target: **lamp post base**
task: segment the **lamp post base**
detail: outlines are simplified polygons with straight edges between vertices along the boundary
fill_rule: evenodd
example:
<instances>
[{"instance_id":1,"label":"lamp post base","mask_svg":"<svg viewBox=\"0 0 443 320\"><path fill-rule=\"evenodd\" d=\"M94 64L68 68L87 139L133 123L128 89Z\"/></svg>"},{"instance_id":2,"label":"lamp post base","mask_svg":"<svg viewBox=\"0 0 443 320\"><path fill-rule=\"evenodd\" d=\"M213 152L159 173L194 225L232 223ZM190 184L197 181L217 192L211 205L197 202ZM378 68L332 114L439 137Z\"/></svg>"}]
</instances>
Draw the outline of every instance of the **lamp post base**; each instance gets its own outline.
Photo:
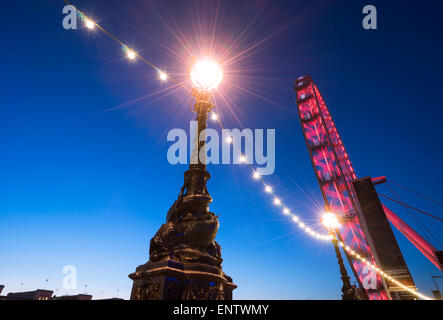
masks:
<instances>
[{"instance_id":1,"label":"lamp post base","mask_svg":"<svg viewBox=\"0 0 443 320\"><path fill-rule=\"evenodd\" d=\"M237 287L229 276L225 275L221 269L215 266L198 263L184 263L174 260L169 259L153 262L148 261L146 264L137 267L136 271L128 276L134 281L131 296L131 300L232 300L232 291Z\"/></svg>"},{"instance_id":2,"label":"lamp post base","mask_svg":"<svg viewBox=\"0 0 443 320\"><path fill-rule=\"evenodd\" d=\"M343 283L342 292L342 300L362 300L362 299L357 292L357 289L353 286L350 284L350 280L349 276L342 276L341 278Z\"/></svg>"}]
</instances>

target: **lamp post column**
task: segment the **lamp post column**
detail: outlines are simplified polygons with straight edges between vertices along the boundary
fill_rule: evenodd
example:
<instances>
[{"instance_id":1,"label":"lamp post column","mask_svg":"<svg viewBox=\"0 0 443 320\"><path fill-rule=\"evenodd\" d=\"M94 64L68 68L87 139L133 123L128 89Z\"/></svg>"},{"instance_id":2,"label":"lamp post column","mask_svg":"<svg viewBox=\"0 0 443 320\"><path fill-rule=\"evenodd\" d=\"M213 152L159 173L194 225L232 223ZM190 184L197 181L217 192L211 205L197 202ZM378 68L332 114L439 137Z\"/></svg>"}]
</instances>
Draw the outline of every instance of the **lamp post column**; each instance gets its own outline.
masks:
<instances>
[{"instance_id":1,"label":"lamp post column","mask_svg":"<svg viewBox=\"0 0 443 320\"><path fill-rule=\"evenodd\" d=\"M332 233L329 233L333 236L332 241L335 251L338 263L340 270L341 278L343 283L342 290L342 299L345 300L360 300L360 298L357 293L355 287L351 285L350 280L350 278L345 267L343 259L339 248L337 236L336 232Z\"/></svg>"},{"instance_id":2,"label":"lamp post column","mask_svg":"<svg viewBox=\"0 0 443 320\"><path fill-rule=\"evenodd\" d=\"M207 120L209 112L214 108L214 105L210 102L211 94L205 91L201 92L194 90L193 94L196 99L196 103L193 111L197 113L197 118L198 128L195 139L196 143L194 146L193 154L192 157L194 158L189 168L198 167L205 169L206 167L205 163L201 163L200 155L200 151L205 148L205 141L200 141L199 138L201 134L207 127Z\"/></svg>"}]
</instances>

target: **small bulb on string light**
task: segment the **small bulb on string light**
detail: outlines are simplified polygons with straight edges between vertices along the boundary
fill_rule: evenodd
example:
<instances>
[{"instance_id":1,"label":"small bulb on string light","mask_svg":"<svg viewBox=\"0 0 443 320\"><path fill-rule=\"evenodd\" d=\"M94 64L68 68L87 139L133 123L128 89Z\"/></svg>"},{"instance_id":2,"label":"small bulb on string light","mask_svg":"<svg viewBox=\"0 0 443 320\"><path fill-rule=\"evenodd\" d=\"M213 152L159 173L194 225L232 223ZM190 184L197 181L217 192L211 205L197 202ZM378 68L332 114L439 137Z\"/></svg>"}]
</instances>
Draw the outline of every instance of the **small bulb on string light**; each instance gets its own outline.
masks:
<instances>
[{"instance_id":1,"label":"small bulb on string light","mask_svg":"<svg viewBox=\"0 0 443 320\"><path fill-rule=\"evenodd\" d=\"M257 179L257 181L260 177L260 175L256 170L253 175L254 179Z\"/></svg>"},{"instance_id":2,"label":"small bulb on string light","mask_svg":"<svg viewBox=\"0 0 443 320\"><path fill-rule=\"evenodd\" d=\"M163 81L166 81L168 78L167 74L165 72L159 71L159 79Z\"/></svg>"},{"instance_id":3,"label":"small bulb on string light","mask_svg":"<svg viewBox=\"0 0 443 320\"><path fill-rule=\"evenodd\" d=\"M86 27L89 29L94 29L95 25L95 23L91 20L90 19L86 19L85 22Z\"/></svg>"},{"instance_id":4,"label":"small bulb on string light","mask_svg":"<svg viewBox=\"0 0 443 320\"><path fill-rule=\"evenodd\" d=\"M285 207L283 210L283 213L287 215L291 212L290 211L289 209Z\"/></svg>"},{"instance_id":5,"label":"small bulb on string light","mask_svg":"<svg viewBox=\"0 0 443 320\"><path fill-rule=\"evenodd\" d=\"M275 197L274 200L274 204L277 205L281 205L281 200L279 198Z\"/></svg>"},{"instance_id":6,"label":"small bulb on string light","mask_svg":"<svg viewBox=\"0 0 443 320\"><path fill-rule=\"evenodd\" d=\"M270 186L266 186L265 188L265 192L270 193L272 192L272 188Z\"/></svg>"},{"instance_id":7,"label":"small bulb on string light","mask_svg":"<svg viewBox=\"0 0 443 320\"><path fill-rule=\"evenodd\" d=\"M228 143L232 143L233 140L231 136L227 136L226 141Z\"/></svg>"},{"instance_id":8,"label":"small bulb on string light","mask_svg":"<svg viewBox=\"0 0 443 320\"><path fill-rule=\"evenodd\" d=\"M292 219L294 222L298 222L299 220L297 216L293 216Z\"/></svg>"},{"instance_id":9,"label":"small bulb on string light","mask_svg":"<svg viewBox=\"0 0 443 320\"><path fill-rule=\"evenodd\" d=\"M218 115L216 113L212 113L211 115L211 119L215 121L218 119Z\"/></svg>"},{"instance_id":10,"label":"small bulb on string light","mask_svg":"<svg viewBox=\"0 0 443 320\"><path fill-rule=\"evenodd\" d=\"M243 154L242 157L241 155L239 159L241 163L245 163L247 159L246 158Z\"/></svg>"},{"instance_id":11,"label":"small bulb on string light","mask_svg":"<svg viewBox=\"0 0 443 320\"><path fill-rule=\"evenodd\" d=\"M128 49L126 53L128 58L132 60L134 60L136 57L136 53L132 50Z\"/></svg>"}]
</instances>

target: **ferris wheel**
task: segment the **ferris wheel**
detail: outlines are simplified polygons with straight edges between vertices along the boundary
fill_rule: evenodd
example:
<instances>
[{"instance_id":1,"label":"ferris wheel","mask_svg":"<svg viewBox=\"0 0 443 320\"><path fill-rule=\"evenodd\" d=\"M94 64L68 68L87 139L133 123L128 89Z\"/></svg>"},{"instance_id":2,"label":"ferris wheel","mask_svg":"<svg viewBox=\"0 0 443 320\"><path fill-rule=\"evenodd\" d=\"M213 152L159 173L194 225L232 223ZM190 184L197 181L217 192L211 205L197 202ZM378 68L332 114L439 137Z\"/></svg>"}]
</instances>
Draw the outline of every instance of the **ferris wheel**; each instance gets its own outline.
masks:
<instances>
[{"instance_id":1,"label":"ferris wheel","mask_svg":"<svg viewBox=\"0 0 443 320\"><path fill-rule=\"evenodd\" d=\"M367 261L382 268L387 269L401 277L403 284L415 289L414 283L388 222L388 220L398 229L432 262L441 269L441 252L437 250L390 210L381 203L375 190L374 185L386 181L385 177L373 179L367 178L358 179L330 113L317 87L310 76L302 76L295 81L296 100L301 125L310 157L325 205L325 210L334 213L341 222L341 227L338 231L338 235L345 244L351 248ZM372 300L401 299L413 298L407 293L387 282L380 275L368 268L366 263L347 254L346 256L360 288L366 297Z\"/></svg>"}]
</instances>

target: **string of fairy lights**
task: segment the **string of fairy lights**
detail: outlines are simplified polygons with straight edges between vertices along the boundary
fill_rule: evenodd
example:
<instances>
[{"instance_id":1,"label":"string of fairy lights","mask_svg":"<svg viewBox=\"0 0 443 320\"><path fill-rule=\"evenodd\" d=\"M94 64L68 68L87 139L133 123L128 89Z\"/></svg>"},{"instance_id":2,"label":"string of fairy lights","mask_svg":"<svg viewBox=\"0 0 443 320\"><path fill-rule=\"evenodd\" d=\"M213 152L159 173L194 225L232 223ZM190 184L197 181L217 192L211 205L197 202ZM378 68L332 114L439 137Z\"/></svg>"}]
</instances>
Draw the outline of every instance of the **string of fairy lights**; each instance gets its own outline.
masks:
<instances>
[{"instance_id":1,"label":"string of fairy lights","mask_svg":"<svg viewBox=\"0 0 443 320\"><path fill-rule=\"evenodd\" d=\"M301 230L308 235L319 240L330 241L336 238L332 233L323 234L316 231L304 223L299 216L294 213L289 207L284 204L282 199L277 194L271 185L267 184L257 170L249 163L253 179L262 183L264 192L268 194L272 197L272 201L275 206L281 209L282 214L286 216ZM160 80L165 81L170 80L181 86L189 91L184 85L153 64L136 51L132 49L106 30L96 22L81 11L74 7L77 13L87 29L92 30L96 28L103 32L121 46L128 59L132 60L139 59L147 64L157 72ZM411 288L404 285L389 275L355 251L341 240L337 240L337 243L349 254L356 259L364 263L371 269L379 274L384 278L421 299L428 300L433 299ZM211 112L211 119L218 122L219 126L223 129L225 129L217 113ZM247 159L245 155L241 153L239 160L240 163L247 164ZM229 134L225 139L226 143L234 144L234 139ZM66 0L63 0L67 5L73 5Z\"/></svg>"},{"instance_id":2,"label":"string of fairy lights","mask_svg":"<svg viewBox=\"0 0 443 320\"><path fill-rule=\"evenodd\" d=\"M84 13L71 4L68 0L63 0L66 4L74 7L78 15L86 28L90 30L97 28L103 32L108 36L119 44L126 55L127 58L131 60L139 59L147 64L157 72L160 80L165 81L169 79L179 85L183 86L183 84L179 82L175 79L159 68L136 51L125 44L116 37L101 26L92 19L90 18Z\"/></svg>"}]
</instances>

